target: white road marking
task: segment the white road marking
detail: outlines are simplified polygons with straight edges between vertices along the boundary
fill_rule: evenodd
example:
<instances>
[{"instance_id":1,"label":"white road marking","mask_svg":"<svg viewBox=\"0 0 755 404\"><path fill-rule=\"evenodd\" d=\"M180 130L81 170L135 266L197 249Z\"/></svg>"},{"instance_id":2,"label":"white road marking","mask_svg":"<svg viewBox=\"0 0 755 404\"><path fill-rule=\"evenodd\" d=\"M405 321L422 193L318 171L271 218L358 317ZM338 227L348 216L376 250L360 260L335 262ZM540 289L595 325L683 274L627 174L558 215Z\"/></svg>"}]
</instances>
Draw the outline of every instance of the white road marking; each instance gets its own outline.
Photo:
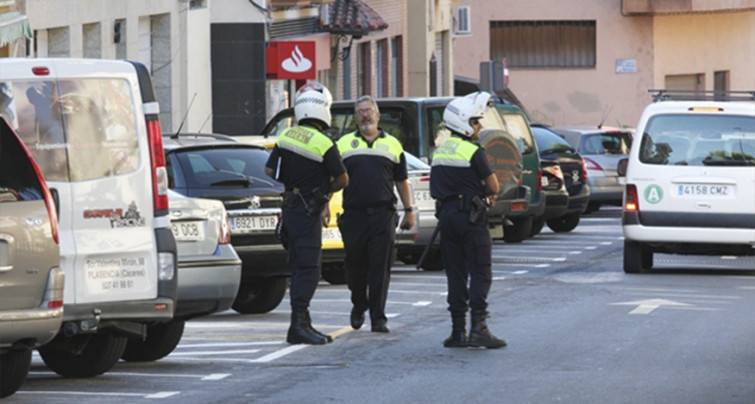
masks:
<instances>
[{"instance_id":1,"label":"white road marking","mask_svg":"<svg viewBox=\"0 0 755 404\"><path fill-rule=\"evenodd\" d=\"M106 392L96 392L74 391L40 391L20 390L15 393L21 395L27 394L32 395L57 395L80 396L94 396L117 397L135 397L159 399L171 397L181 393L176 391L151 393L128 393Z\"/></svg>"},{"instance_id":2,"label":"white road marking","mask_svg":"<svg viewBox=\"0 0 755 404\"><path fill-rule=\"evenodd\" d=\"M648 299L644 300L626 302L610 303L612 305L623 305L638 306L627 314L648 314L658 308L662 306L666 306L687 307L692 305L687 304L664 299Z\"/></svg>"},{"instance_id":3,"label":"white road marking","mask_svg":"<svg viewBox=\"0 0 755 404\"><path fill-rule=\"evenodd\" d=\"M249 350L238 350L216 351L203 351L181 352L173 352L169 355L170 357L181 356L192 356L213 355L236 354L243 354L256 353L260 351L259 349L253 349Z\"/></svg>"},{"instance_id":4,"label":"white road marking","mask_svg":"<svg viewBox=\"0 0 755 404\"><path fill-rule=\"evenodd\" d=\"M427 306L431 304L433 302L429 301L419 301L415 303L414 302L413 306L421 307L422 306Z\"/></svg>"}]
</instances>

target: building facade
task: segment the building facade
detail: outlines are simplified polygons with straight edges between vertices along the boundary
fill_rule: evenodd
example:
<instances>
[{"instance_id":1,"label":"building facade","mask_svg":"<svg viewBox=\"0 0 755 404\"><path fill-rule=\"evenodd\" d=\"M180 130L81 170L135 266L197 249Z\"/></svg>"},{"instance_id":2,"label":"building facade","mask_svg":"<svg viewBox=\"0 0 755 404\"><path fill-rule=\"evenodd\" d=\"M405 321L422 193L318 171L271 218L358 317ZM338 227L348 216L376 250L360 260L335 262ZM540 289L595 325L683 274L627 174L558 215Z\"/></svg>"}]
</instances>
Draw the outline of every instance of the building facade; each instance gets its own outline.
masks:
<instances>
[{"instance_id":1,"label":"building facade","mask_svg":"<svg viewBox=\"0 0 755 404\"><path fill-rule=\"evenodd\" d=\"M454 16L458 17L460 8L470 16L471 35L456 37L454 47L455 75L476 80L480 78L479 62L506 58L509 74L509 86L529 110L533 119L548 124L604 124L616 126L635 126L644 107L652 100L647 90L657 88L713 90L755 90L755 0L716 1L712 0L628 0L616 1L594 0L560 0L556 8L553 0L530 0L524 8L522 2L513 0L458 0L454 6Z\"/></svg>"},{"instance_id":2,"label":"building facade","mask_svg":"<svg viewBox=\"0 0 755 404\"><path fill-rule=\"evenodd\" d=\"M18 0L16 6L28 19L32 36L24 53L13 55L21 57L44 57L127 59L142 62L151 72L160 110L160 120L163 132L170 132L182 127L182 131L198 131L212 127L210 74L209 51L209 19L208 0L127 0L111 1L89 0Z\"/></svg>"}]
</instances>

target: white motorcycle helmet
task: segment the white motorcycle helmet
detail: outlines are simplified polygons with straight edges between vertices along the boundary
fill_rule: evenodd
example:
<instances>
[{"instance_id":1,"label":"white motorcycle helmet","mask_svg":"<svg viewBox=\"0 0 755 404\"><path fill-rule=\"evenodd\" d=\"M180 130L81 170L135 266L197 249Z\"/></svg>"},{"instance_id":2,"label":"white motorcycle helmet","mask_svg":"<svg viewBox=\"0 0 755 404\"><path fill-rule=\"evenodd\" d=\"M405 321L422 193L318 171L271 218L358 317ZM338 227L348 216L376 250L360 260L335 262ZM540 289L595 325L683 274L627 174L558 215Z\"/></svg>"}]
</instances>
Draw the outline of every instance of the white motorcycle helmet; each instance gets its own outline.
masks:
<instances>
[{"instance_id":1,"label":"white motorcycle helmet","mask_svg":"<svg viewBox=\"0 0 755 404\"><path fill-rule=\"evenodd\" d=\"M446 107L443 114L443 121L447 128L468 137L472 136L475 131L468 121L473 118L481 118L487 108L488 101L492 96L486 92L475 92L462 97L458 97L451 101Z\"/></svg>"},{"instance_id":2,"label":"white motorcycle helmet","mask_svg":"<svg viewBox=\"0 0 755 404\"><path fill-rule=\"evenodd\" d=\"M305 119L315 119L324 123L326 127L329 127L331 122L331 113L330 109L332 102L332 96L328 89L318 82L308 82L296 91L294 103L294 112L297 123Z\"/></svg>"}]
</instances>

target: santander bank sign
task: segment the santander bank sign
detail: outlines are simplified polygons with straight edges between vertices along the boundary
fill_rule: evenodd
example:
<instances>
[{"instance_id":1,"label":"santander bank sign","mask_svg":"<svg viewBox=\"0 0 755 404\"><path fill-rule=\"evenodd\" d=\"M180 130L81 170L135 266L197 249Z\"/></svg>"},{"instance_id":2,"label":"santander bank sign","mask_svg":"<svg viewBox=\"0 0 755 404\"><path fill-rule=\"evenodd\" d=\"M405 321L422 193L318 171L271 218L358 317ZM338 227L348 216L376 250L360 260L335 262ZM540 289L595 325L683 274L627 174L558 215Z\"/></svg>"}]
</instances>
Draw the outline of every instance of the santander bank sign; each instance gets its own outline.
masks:
<instances>
[{"instance_id":1,"label":"santander bank sign","mask_svg":"<svg viewBox=\"0 0 755 404\"><path fill-rule=\"evenodd\" d=\"M315 57L315 42L311 41L293 41L289 42L277 41L269 42L266 55L266 70L268 79L296 80L301 79L316 79Z\"/></svg>"}]
</instances>

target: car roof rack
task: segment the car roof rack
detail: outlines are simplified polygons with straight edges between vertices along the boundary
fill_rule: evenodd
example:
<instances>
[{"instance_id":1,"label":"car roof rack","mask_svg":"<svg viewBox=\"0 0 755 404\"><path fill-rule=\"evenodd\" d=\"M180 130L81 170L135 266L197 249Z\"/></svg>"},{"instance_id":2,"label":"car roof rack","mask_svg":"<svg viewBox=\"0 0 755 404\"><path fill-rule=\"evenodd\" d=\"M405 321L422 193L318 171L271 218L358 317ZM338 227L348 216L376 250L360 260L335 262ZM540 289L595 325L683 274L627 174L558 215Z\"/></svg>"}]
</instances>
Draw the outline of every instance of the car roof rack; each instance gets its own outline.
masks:
<instances>
[{"instance_id":1,"label":"car roof rack","mask_svg":"<svg viewBox=\"0 0 755 404\"><path fill-rule=\"evenodd\" d=\"M672 100L679 101L755 101L755 91L733 91L711 90L685 90L663 89L651 89L647 91L653 94L653 102L666 101Z\"/></svg>"}]
</instances>

